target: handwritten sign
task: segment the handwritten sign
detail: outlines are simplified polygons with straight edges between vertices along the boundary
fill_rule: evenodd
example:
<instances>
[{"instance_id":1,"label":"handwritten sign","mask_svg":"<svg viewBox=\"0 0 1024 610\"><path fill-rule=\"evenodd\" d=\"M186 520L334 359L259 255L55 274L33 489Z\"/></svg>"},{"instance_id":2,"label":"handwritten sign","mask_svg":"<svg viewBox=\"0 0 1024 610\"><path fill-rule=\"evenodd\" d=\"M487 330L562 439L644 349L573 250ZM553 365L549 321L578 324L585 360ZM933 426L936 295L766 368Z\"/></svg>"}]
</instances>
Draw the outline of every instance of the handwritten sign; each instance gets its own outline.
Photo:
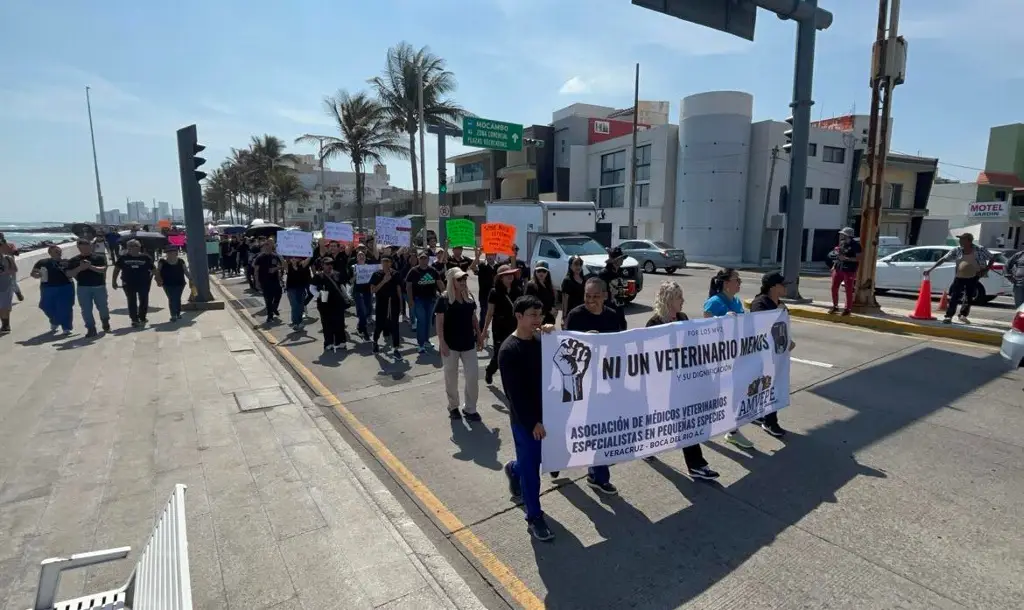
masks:
<instances>
[{"instance_id":1,"label":"handwritten sign","mask_svg":"<svg viewBox=\"0 0 1024 610\"><path fill-rule=\"evenodd\" d=\"M186 237L183 233L178 235L172 235L168 236L168 242L170 246L175 247L184 247L186 244Z\"/></svg>"},{"instance_id":2,"label":"handwritten sign","mask_svg":"<svg viewBox=\"0 0 1024 610\"><path fill-rule=\"evenodd\" d=\"M381 245L409 246L411 237L411 219L405 218L399 218L376 216L377 243Z\"/></svg>"},{"instance_id":3,"label":"handwritten sign","mask_svg":"<svg viewBox=\"0 0 1024 610\"><path fill-rule=\"evenodd\" d=\"M276 233L277 254L284 256L290 256L307 258L312 256L312 233L303 231L291 231L281 230Z\"/></svg>"},{"instance_id":4,"label":"handwritten sign","mask_svg":"<svg viewBox=\"0 0 1024 610\"><path fill-rule=\"evenodd\" d=\"M158 221L157 226L159 228L165 228L170 229L171 227L171 221L168 219L162 219Z\"/></svg>"},{"instance_id":5,"label":"handwritten sign","mask_svg":"<svg viewBox=\"0 0 1024 610\"><path fill-rule=\"evenodd\" d=\"M516 228L511 225L503 223L486 223L481 226L481 234L482 248L485 254L506 254L511 255L515 253L514 248L516 233Z\"/></svg>"},{"instance_id":6,"label":"handwritten sign","mask_svg":"<svg viewBox=\"0 0 1024 610\"><path fill-rule=\"evenodd\" d=\"M381 264L354 264L355 276L355 284L365 284L369 282L373 273L381 269Z\"/></svg>"},{"instance_id":7,"label":"handwritten sign","mask_svg":"<svg viewBox=\"0 0 1024 610\"><path fill-rule=\"evenodd\" d=\"M206 252L208 255L213 254L219 254L220 250L220 242L216 240L209 241L207 240L205 246Z\"/></svg>"},{"instance_id":8,"label":"handwritten sign","mask_svg":"<svg viewBox=\"0 0 1024 610\"><path fill-rule=\"evenodd\" d=\"M476 230L474 221L466 219L448 219L446 222L447 237L451 247L476 247L475 234Z\"/></svg>"},{"instance_id":9,"label":"handwritten sign","mask_svg":"<svg viewBox=\"0 0 1024 610\"><path fill-rule=\"evenodd\" d=\"M348 243L354 241L353 228L351 224L334 222L326 222L324 226L324 238L329 241L344 242Z\"/></svg>"}]
</instances>

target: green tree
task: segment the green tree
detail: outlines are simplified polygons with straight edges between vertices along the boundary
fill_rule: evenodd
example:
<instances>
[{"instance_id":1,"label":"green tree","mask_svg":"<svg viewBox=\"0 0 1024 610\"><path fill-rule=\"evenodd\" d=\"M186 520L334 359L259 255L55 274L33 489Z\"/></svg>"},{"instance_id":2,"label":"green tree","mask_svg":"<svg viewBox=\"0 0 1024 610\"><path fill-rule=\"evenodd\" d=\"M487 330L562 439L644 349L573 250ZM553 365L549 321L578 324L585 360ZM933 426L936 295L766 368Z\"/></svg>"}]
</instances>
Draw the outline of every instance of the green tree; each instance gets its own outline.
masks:
<instances>
[{"instance_id":1,"label":"green tree","mask_svg":"<svg viewBox=\"0 0 1024 610\"><path fill-rule=\"evenodd\" d=\"M364 92L352 94L341 89L335 96L329 96L324 99L325 110L335 123L340 136L321 136L308 134L298 138L295 142L323 145L323 160L346 156L350 159L356 174L356 225L363 227L363 206L366 163L382 163L386 156L404 157L408 152L398 141L398 134L392 127L388 113L382 105Z\"/></svg>"},{"instance_id":2,"label":"green tree","mask_svg":"<svg viewBox=\"0 0 1024 610\"><path fill-rule=\"evenodd\" d=\"M279 166L269 176L270 199L276 216L285 219L285 206L288 201L306 201L310 197L295 172L284 166Z\"/></svg>"},{"instance_id":3,"label":"green tree","mask_svg":"<svg viewBox=\"0 0 1024 610\"><path fill-rule=\"evenodd\" d=\"M458 88L454 74L446 69L446 61L431 52L426 46L417 50L409 43L404 41L388 49L385 68L380 76L369 80L386 114L391 128L408 136L408 147L407 156L411 163L413 199L420 202L420 210L422 214L424 185L420 190L417 155L417 133L419 129L419 80L422 73L424 122L429 125L456 125L465 113L449 96Z\"/></svg>"}]
</instances>

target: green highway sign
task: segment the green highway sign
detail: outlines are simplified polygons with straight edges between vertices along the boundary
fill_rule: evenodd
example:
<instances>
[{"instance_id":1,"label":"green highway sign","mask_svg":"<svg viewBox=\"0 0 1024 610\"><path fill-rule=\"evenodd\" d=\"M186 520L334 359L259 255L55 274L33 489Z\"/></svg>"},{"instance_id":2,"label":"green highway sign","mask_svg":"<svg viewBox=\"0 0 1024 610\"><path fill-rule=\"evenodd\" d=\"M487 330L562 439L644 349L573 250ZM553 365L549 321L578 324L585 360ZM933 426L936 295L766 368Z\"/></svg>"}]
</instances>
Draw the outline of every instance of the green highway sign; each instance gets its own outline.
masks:
<instances>
[{"instance_id":1,"label":"green highway sign","mask_svg":"<svg viewBox=\"0 0 1024 610\"><path fill-rule=\"evenodd\" d=\"M467 116L463 118L463 145L468 146L507 151L521 151L523 142L523 125Z\"/></svg>"}]
</instances>

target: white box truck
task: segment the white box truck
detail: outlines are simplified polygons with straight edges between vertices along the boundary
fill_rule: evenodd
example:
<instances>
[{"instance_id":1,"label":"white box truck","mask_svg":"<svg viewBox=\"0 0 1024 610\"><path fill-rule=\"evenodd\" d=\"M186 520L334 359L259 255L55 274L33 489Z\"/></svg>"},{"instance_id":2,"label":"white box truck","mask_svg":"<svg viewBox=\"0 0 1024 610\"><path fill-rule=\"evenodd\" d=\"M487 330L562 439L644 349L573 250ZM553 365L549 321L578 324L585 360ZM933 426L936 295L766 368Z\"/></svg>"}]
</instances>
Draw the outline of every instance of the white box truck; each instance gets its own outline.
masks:
<instances>
[{"instance_id":1,"label":"white box truck","mask_svg":"<svg viewBox=\"0 0 1024 610\"><path fill-rule=\"evenodd\" d=\"M520 250L520 258L526 261L532 270L538 261L544 261L548 264L552 281L557 291L568 270L569 257L577 256L583 259L585 275L597 274L604 269L608 256L607 250L592 237L596 230L598 211L594 202L541 202L529 200L487 202L486 222L500 222L516 227L516 244ZM632 301L643 287L643 274L638 261L630 256L624 260L621 270L622 277L626 280L632 280L636 290L625 300Z\"/></svg>"}]
</instances>

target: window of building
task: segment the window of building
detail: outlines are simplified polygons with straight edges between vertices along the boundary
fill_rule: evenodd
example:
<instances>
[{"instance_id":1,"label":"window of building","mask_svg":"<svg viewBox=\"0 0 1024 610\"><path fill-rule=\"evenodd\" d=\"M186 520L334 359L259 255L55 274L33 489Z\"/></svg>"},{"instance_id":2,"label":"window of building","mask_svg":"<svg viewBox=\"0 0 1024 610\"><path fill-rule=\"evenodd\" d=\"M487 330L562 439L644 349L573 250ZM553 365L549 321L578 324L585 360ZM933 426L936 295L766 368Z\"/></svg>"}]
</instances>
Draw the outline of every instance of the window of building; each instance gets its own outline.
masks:
<instances>
[{"instance_id":1,"label":"window of building","mask_svg":"<svg viewBox=\"0 0 1024 610\"><path fill-rule=\"evenodd\" d=\"M814 191L813 187L806 187L805 190L805 199L808 200L813 200L814 196Z\"/></svg>"},{"instance_id":2,"label":"window of building","mask_svg":"<svg viewBox=\"0 0 1024 610\"><path fill-rule=\"evenodd\" d=\"M636 203L637 207L650 207L650 183L637 184L637 201Z\"/></svg>"},{"instance_id":3,"label":"window of building","mask_svg":"<svg viewBox=\"0 0 1024 610\"><path fill-rule=\"evenodd\" d=\"M822 205L833 205L838 206L840 202L840 189L822 187L819 190L819 203Z\"/></svg>"},{"instance_id":4,"label":"window of building","mask_svg":"<svg viewBox=\"0 0 1024 610\"><path fill-rule=\"evenodd\" d=\"M601 187L599 191L599 207L608 208L625 207L625 150L601 155Z\"/></svg>"},{"instance_id":5,"label":"window of building","mask_svg":"<svg viewBox=\"0 0 1024 610\"><path fill-rule=\"evenodd\" d=\"M823 151L822 160L825 162L842 164L845 163L845 149L837 147L828 146L824 146Z\"/></svg>"},{"instance_id":6,"label":"window of building","mask_svg":"<svg viewBox=\"0 0 1024 610\"><path fill-rule=\"evenodd\" d=\"M625 186L616 186L618 187L602 188L599 191L599 201L598 203L600 208L620 208L625 206Z\"/></svg>"},{"instance_id":7,"label":"window of building","mask_svg":"<svg viewBox=\"0 0 1024 610\"><path fill-rule=\"evenodd\" d=\"M784 185L780 188L779 195L778 205L779 209L779 213L783 214L788 213L788 187Z\"/></svg>"},{"instance_id":8,"label":"window of building","mask_svg":"<svg viewBox=\"0 0 1024 610\"><path fill-rule=\"evenodd\" d=\"M899 209L901 205L904 185L902 183L890 184L889 208L894 209Z\"/></svg>"},{"instance_id":9,"label":"window of building","mask_svg":"<svg viewBox=\"0 0 1024 610\"><path fill-rule=\"evenodd\" d=\"M809 143L808 154L811 157L816 157L817 155L817 144L815 143Z\"/></svg>"},{"instance_id":10,"label":"window of building","mask_svg":"<svg viewBox=\"0 0 1024 610\"><path fill-rule=\"evenodd\" d=\"M631 230L632 227L627 225L623 225L619 227L619 239L631 239L635 237L635 236Z\"/></svg>"},{"instance_id":11,"label":"window of building","mask_svg":"<svg viewBox=\"0 0 1024 610\"><path fill-rule=\"evenodd\" d=\"M536 179L529 179L527 182L527 198L538 198L538 184Z\"/></svg>"},{"instance_id":12,"label":"window of building","mask_svg":"<svg viewBox=\"0 0 1024 610\"><path fill-rule=\"evenodd\" d=\"M1006 191L1005 191L999 190L1001 191L996 191L994 196L996 201L1006 201L1007 195Z\"/></svg>"},{"instance_id":13,"label":"window of building","mask_svg":"<svg viewBox=\"0 0 1024 610\"><path fill-rule=\"evenodd\" d=\"M463 182L481 180L485 180L485 170L483 162L477 162L455 166L455 182Z\"/></svg>"},{"instance_id":14,"label":"window of building","mask_svg":"<svg viewBox=\"0 0 1024 610\"><path fill-rule=\"evenodd\" d=\"M636 179L638 181L643 181L650 180L651 152L651 145L637 146L636 165L637 163L636 172L637 172Z\"/></svg>"}]
</instances>

